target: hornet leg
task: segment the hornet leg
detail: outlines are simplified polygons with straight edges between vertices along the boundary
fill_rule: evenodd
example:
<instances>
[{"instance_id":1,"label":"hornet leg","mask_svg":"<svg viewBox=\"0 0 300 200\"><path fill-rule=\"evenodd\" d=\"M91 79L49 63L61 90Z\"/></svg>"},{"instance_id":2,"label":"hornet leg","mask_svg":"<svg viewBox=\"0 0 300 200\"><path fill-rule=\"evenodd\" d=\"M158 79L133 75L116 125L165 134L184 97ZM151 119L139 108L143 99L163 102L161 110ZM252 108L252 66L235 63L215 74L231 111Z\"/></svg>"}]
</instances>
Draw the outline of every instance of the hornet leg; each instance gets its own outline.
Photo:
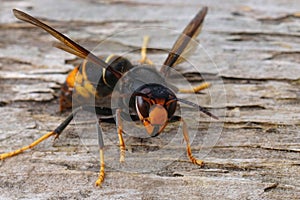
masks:
<instances>
[{"instance_id":1,"label":"hornet leg","mask_svg":"<svg viewBox=\"0 0 300 200\"><path fill-rule=\"evenodd\" d=\"M122 133L123 133L123 126L121 118L121 110L119 109L117 109L116 114L116 118L117 130L119 138L120 148L120 163L124 162L125 160L125 150L126 150L124 141Z\"/></svg>"},{"instance_id":2,"label":"hornet leg","mask_svg":"<svg viewBox=\"0 0 300 200\"><path fill-rule=\"evenodd\" d=\"M183 135L186 142L186 144L187 154L190 160L193 164L198 164L196 165L203 166L204 164L205 163L201 160L196 159L192 154L191 148L190 145L189 137L188 133L187 126L186 122L181 118L181 119L183 126Z\"/></svg>"},{"instance_id":3,"label":"hornet leg","mask_svg":"<svg viewBox=\"0 0 300 200\"><path fill-rule=\"evenodd\" d=\"M149 59L147 57L147 48L149 41L149 36L144 36L143 40L143 44L141 50L141 59L138 61L142 64L146 64L153 65L153 62Z\"/></svg>"},{"instance_id":4,"label":"hornet leg","mask_svg":"<svg viewBox=\"0 0 300 200\"><path fill-rule=\"evenodd\" d=\"M179 92L184 93L196 93L209 87L210 87L211 84L207 82L205 82L197 86L192 88L193 89L179 89Z\"/></svg>"},{"instance_id":5,"label":"hornet leg","mask_svg":"<svg viewBox=\"0 0 300 200\"><path fill-rule=\"evenodd\" d=\"M27 146L25 146L21 148L11 152L1 154L0 156L0 160L4 160L5 159L19 154L29 149L31 149L36 146L40 143L52 136L55 136L55 139L58 138L61 133L69 124L73 118L74 116L81 108L78 108L74 110L56 129L47 133Z\"/></svg>"},{"instance_id":6,"label":"hornet leg","mask_svg":"<svg viewBox=\"0 0 300 200\"><path fill-rule=\"evenodd\" d=\"M104 144L103 137L101 128L99 124L97 123L96 125L98 137L99 152L100 158L100 169L98 178L96 182L95 183L96 186L101 186L101 185L104 180L105 175L105 171L104 168L105 170L104 157L104 150L103 152Z\"/></svg>"},{"instance_id":7,"label":"hornet leg","mask_svg":"<svg viewBox=\"0 0 300 200\"><path fill-rule=\"evenodd\" d=\"M54 130L47 133L41 137L30 144L14 151L6 153L0 154L0 160L3 160L7 158L12 157L21 153L29 149L31 149L38 145L40 143L52 136L56 136L55 137L56 140L63 131L69 124L77 113L79 111L82 109L91 112L96 111L97 114L110 115L108 114L112 113L111 109L102 107L95 107L97 108L90 106L83 106L75 109L73 111L70 115L68 115L66 119L55 129Z\"/></svg>"}]
</instances>

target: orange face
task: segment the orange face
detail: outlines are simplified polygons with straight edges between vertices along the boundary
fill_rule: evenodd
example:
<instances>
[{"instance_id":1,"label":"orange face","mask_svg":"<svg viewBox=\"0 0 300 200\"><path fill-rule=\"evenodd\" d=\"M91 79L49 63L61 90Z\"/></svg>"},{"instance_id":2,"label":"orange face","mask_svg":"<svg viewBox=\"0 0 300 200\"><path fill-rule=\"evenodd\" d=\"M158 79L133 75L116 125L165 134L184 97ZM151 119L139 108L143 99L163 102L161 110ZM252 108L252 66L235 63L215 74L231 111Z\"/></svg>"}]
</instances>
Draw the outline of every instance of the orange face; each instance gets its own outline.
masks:
<instances>
[{"instance_id":1,"label":"orange face","mask_svg":"<svg viewBox=\"0 0 300 200\"><path fill-rule=\"evenodd\" d=\"M160 134L164 129L168 122L169 117L170 113L170 105L174 106L174 102L175 104L177 103L172 100L160 99L153 99L142 97L137 97L136 103L136 107L137 113L140 119L145 127L148 134L152 137L154 137Z\"/></svg>"},{"instance_id":2,"label":"orange face","mask_svg":"<svg viewBox=\"0 0 300 200\"><path fill-rule=\"evenodd\" d=\"M167 125L168 115L166 109L162 106L158 104L154 104L156 105L151 106L149 116L148 118L143 118L143 125L145 126L147 133L151 136L155 136L162 132L166 125Z\"/></svg>"}]
</instances>

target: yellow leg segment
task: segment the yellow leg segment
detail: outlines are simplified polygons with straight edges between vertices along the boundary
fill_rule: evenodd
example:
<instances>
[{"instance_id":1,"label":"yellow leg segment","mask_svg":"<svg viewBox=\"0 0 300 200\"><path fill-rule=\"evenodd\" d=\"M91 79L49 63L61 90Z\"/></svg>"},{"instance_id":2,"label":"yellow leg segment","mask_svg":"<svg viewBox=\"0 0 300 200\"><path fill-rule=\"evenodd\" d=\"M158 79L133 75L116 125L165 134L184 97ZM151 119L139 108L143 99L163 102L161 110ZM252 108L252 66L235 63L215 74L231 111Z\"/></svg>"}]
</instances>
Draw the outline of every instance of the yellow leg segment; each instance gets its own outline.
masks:
<instances>
[{"instance_id":1,"label":"yellow leg segment","mask_svg":"<svg viewBox=\"0 0 300 200\"><path fill-rule=\"evenodd\" d=\"M25 151L34 147L43 141L52 136L57 135L56 133L52 132L48 132L48 133L44 135L29 145L8 153L1 154L0 156L0 160L4 160L5 159L19 154Z\"/></svg>"},{"instance_id":2,"label":"yellow leg segment","mask_svg":"<svg viewBox=\"0 0 300 200\"><path fill-rule=\"evenodd\" d=\"M117 110L117 130L119 139L120 147L120 163L124 162L125 160L125 152L126 150L124 141L122 133L123 133L123 127L121 118L120 113L121 115L120 110Z\"/></svg>"},{"instance_id":3,"label":"yellow leg segment","mask_svg":"<svg viewBox=\"0 0 300 200\"><path fill-rule=\"evenodd\" d=\"M147 48L149 41L149 36L144 36L143 41L143 43L141 51L141 59L138 61L142 64L146 64L153 65L153 62L149 59L147 57Z\"/></svg>"},{"instance_id":4,"label":"yellow leg segment","mask_svg":"<svg viewBox=\"0 0 300 200\"><path fill-rule=\"evenodd\" d=\"M105 173L105 168L104 157L104 153L103 149L101 149L99 150L100 156L100 169L98 178L96 182L95 181L95 185L99 187L101 186L103 181L104 181Z\"/></svg>"},{"instance_id":5,"label":"yellow leg segment","mask_svg":"<svg viewBox=\"0 0 300 200\"><path fill-rule=\"evenodd\" d=\"M207 82L205 82L201 84L200 85L195 87L191 89L179 89L179 92L184 93L196 93L209 87L210 87L211 84Z\"/></svg>"},{"instance_id":6,"label":"yellow leg segment","mask_svg":"<svg viewBox=\"0 0 300 200\"><path fill-rule=\"evenodd\" d=\"M187 126L184 120L183 119L181 120L183 124L183 135L185 140L187 144L187 148L186 146L187 151L187 155L192 163L200 166L204 166L204 162L201 160L196 159L192 154L191 147L190 148L190 143L188 133Z\"/></svg>"},{"instance_id":7,"label":"yellow leg segment","mask_svg":"<svg viewBox=\"0 0 300 200\"><path fill-rule=\"evenodd\" d=\"M122 133L123 132L118 130L118 133L120 145L120 163L124 162L125 160L125 145L122 134Z\"/></svg>"}]
</instances>

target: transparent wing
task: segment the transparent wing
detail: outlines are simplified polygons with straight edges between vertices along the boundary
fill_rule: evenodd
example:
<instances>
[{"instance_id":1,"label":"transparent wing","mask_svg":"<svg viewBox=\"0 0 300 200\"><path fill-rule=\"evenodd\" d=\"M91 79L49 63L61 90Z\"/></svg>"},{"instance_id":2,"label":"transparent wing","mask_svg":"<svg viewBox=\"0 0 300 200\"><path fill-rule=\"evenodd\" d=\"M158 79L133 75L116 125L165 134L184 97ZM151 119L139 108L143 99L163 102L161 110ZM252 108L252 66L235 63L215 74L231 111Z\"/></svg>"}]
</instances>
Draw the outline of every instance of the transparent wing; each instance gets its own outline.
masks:
<instances>
[{"instance_id":1,"label":"transparent wing","mask_svg":"<svg viewBox=\"0 0 300 200\"><path fill-rule=\"evenodd\" d=\"M184 59L192 53L193 53L196 48L196 43L191 41L194 39L200 34L203 22L205 17L207 13L208 8L204 7L202 10L197 13L197 14L190 22L186 27L182 33L178 38L174 44L168 55L167 59L165 61L161 70L162 73L166 73L168 68L169 67L173 67L178 64L184 61Z\"/></svg>"},{"instance_id":2,"label":"transparent wing","mask_svg":"<svg viewBox=\"0 0 300 200\"><path fill-rule=\"evenodd\" d=\"M17 18L24 21L32 24L43 29L49 33L54 37L59 40L62 44L57 46L61 47L60 49L64 50L77 56L85 59L106 69L112 73L118 78L122 76L119 72L113 69L106 63L102 60L100 59L89 51L72 40L56 30L40 21L37 19L23 12L13 8L13 12L16 17Z\"/></svg>"}]
</instances>

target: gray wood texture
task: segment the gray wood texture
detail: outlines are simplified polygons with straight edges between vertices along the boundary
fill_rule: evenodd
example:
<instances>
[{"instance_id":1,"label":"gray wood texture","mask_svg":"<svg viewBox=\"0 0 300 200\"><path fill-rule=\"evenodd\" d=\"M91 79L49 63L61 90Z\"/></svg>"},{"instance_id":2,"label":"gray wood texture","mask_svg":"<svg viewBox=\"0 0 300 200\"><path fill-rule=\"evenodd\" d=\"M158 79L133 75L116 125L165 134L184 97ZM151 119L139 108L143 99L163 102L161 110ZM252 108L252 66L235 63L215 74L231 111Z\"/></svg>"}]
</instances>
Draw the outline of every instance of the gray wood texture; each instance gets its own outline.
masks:
<instances>
[{"instance_id":1,"label":"gray wood texture","mask_svg":"<svg viewBox=\"0 0 300 200\"><path fill-rule=\"evenodd\" d=\"M218 122L213 121L203 115L186 120L191 130L198 131L193 141L192 147L194 154L204 160L205 167L201 168L189 162L184 147L180 142L172 147L166 149L166 154L158 154L153 157L141 153L149 151L161 142L171 140L179 124L171 124L159 139L140 145L128 135L126 136L127 160L125 167L115 165L118 151L118 141L114 126L110 124L102 124L106 134L105 157L107 161L106 178L101 188L93 187L98 175L99 162L97 156L96 133L89 132L89 122L80 121L80 115L54 143L49 139L32 150L18 156L0 162L0 199L220 199L299 199L300 195L300 32L300 4L298 0L284 0L262 1L255 0L237 1L188 1L178 0L169 2L160 0L150 2L145 0L119 1L99 0L54 2L49 0L10 1L1 0L0 15L0 154L28 144L56 126L66 117L67 113L59 113L58 99L60 86L78 59L51 46L54 39L43 31L29 24L21 22L14 17L11 10L17 8L43 19L47 23L89 49L93 49L101 42L100 48L95 49L96 55L123 54L130 51L129 59L135 62L140 58L138 50L142 43L142 37L147 34L151 36L148 57L156 63L161 64L166 57L166 51L170 49L177 36L201 7L208 6L209 10L202 32L198 38L203 48L195 52L190 58L197 66L197 70L186 63L175 68L196 86L204 78L212 83L212 87L208 90L196 95L201 105L211 107L220 118ZM213 103L208 94L216 95ZM145 31L150 27L157 27L149 32ZM187 116L194 112L187 109ZM182 98L191 98L187 93Z\"/></svg>"}]
</instances>

